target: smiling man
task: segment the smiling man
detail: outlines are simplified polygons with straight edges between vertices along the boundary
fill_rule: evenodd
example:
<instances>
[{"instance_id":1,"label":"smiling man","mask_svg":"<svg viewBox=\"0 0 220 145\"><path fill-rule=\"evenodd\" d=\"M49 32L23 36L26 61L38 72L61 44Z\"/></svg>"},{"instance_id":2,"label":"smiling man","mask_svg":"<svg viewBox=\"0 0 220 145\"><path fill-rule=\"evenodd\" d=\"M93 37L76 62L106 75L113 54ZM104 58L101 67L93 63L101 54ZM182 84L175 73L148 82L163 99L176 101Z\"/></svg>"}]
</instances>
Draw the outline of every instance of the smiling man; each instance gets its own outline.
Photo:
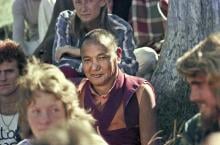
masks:
<instances>
[{"instance_id":1,"label":"smiling man","mask_svg":"<svg viewBox=\"0 0 220 145\"><path fill-rule=\"evenodd\" d=\"M26 60L25 55L19 45L13 41L7 39L3 41L0 41L0 143L1 145L6 144L17 144L17 143L20 139L18 133L18 115L16 107L16 104L19 98L18 97L18 91L17 80L19 76L24 74L24 69L26 64Z\"/></svg>"},{"instance_id":2,"label":"smiling man","mask_svg":"<svg viewBox=\"0 0 220 145\"><path fill-rule=\"evenodd\" d=\"M190 101L194 103L198 106L199 112L193 118L186 122L183 135L181 139L181 145L195 145L199 144L211 133L220 130L219 126L220 126L220 83L220 34L213 34L208 37L178 59L177 64L177 69L180 74L184 76L189 84L190 88L191 88Z\"/></svg>"},{"instance_id":3,"label":"smiling man","mask_svg":"<svg viewBox=\"0 0 220 145\"><path fill-rule=\"evenodd\" d=\"M95 29L87 34L85 37L81 47L81 54L83 70L87 78L82 80L79 86L80 102L85 109L90 110L92 114L97 121L95 126L98 131L110 145L146 145L154 134L155 132L155 116L154 111L156 103L155 102L155 95L152 87L150 83L143 79L138 77L127 75L121 71L118 65L120 63L122 55L122 49L119 48L113 35L105 30L101 29ZM151 145L155 143L148 143Z\"/></svg>"}]
</instances>

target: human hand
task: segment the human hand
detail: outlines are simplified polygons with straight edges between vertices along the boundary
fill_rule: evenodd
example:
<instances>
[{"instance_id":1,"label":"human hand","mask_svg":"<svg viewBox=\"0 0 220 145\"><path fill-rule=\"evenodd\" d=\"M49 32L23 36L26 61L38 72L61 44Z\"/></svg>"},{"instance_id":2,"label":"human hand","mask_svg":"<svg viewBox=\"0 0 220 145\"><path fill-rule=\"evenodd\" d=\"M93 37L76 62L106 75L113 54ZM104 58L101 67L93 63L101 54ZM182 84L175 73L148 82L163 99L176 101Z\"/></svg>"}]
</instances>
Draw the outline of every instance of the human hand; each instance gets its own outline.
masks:
<instances>
[{"instance_id":1,"label":"human hand","mask_svg":"<svg viewBox=\"0 0 220 145\"><path fill-rule=\"evenodd\" d=\"M55 55L55 59L57 62L61 59L62 55L67 54L69 54L69 52L71 48L70 47L72 46L65 45L67 46L60 47L56 50Z\"/></svg>"}]
</instances>

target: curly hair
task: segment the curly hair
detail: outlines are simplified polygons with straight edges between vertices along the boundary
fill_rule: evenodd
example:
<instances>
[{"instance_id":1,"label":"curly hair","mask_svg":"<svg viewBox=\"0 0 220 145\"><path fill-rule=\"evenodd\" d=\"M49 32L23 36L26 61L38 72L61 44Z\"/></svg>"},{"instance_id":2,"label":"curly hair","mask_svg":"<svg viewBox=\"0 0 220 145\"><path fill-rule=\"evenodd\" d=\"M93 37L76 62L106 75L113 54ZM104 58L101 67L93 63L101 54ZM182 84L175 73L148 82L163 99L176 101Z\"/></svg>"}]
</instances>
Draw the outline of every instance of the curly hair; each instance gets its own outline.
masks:
<instances>
[{"instance_id":1,"label":"curly hair","mask_svg":"<svg viewBox=\"0 0 220 145\"><path fill-rule=\"evenodd\" d=\"M66 114L67 120L71 119L76 120L84 120L90 123L90 124L94 123L94 118L83 109L79 107L79 103L78 96L75 85L70 81L66 79L63 73L55 66L51 64L43 63L38 60L35 58L30 58L28 62L27 69L27 74L19 79L19 83L21 91L21 96L19 101L18 106L20 117L21 135L25 138L29 137L33 135L31 129L28 124L27 119L27 109L30 103L32 103L34 100L33 92L39 90L49 93L50 93L56 96L56 99L61 100L64 105L65 112Z\"/></svg>"},{"instance_id":2,"label":"curly hair","mask_svg":"<svg viewBox=\"0 0 220 145\"><path fill-rule=\"evenodd\" d=\"M9 39L5 39L7 40L0 41L0 64L6 61L7 61L11 62L9 61L15 60L17 63L20 75L23 75L24 73L25 67L27 63L27 60L23 51L22 50L22 49L19 44Z\"/></svg>"}]
</instances>

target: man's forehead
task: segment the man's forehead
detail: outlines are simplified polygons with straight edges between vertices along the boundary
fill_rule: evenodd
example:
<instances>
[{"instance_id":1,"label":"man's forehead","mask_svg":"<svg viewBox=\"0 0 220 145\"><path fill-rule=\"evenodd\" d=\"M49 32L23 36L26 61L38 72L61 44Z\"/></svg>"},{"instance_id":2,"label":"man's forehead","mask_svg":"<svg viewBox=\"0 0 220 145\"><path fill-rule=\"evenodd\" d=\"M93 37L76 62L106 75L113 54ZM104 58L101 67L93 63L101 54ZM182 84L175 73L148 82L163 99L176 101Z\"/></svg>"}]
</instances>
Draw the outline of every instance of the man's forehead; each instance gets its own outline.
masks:
<instances>
[{"instance_id":1,"label":"man's forehead","mask_svg":"<svg viewBox=\"0 0 220 145\"><path fill-rule=\"evenodd\" d=\"M8 60L6 61L5 61L1 63L0 64L0 69L9 68L17 68L17 61L15 60Z\"/></svg>"},{"instance_id":2,"label":"man's forehead","mask_svg":"<svg viewBox=\"0 0 220 145\"><path fill-rule=\"evenodd\" d=\"M113 49L110 48L103 45L99 43L87 43L82 47L82 51L83 55L85 53L91 53L87 51L89 51L90 50L94 52L92 53L107 53L112 51Z\"/></svg>"}]
</instances>

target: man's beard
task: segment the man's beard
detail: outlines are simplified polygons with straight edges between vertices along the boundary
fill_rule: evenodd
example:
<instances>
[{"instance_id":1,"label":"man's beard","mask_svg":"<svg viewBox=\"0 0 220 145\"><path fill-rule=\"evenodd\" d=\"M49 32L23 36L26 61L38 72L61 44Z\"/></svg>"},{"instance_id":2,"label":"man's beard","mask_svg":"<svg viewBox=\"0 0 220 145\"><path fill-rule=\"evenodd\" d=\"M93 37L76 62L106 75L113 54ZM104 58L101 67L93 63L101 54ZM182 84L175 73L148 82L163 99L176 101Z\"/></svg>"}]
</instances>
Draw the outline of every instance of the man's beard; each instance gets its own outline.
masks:
<instances>
[{"instance_id":1,"label":"man's beard","mask_svg":"<svg viewBox=\"0 0 220 145\"><path fill-rule=\"evenodd\" d=\"M220 115L220 108L216 107L213 111L212 114L211 114L208 116L202 115L201 118L203 130L204 129L208 131L212 131L210 132L215 131L219 131L219 128L218 119Z\"/></svg>"}]
</instances>

